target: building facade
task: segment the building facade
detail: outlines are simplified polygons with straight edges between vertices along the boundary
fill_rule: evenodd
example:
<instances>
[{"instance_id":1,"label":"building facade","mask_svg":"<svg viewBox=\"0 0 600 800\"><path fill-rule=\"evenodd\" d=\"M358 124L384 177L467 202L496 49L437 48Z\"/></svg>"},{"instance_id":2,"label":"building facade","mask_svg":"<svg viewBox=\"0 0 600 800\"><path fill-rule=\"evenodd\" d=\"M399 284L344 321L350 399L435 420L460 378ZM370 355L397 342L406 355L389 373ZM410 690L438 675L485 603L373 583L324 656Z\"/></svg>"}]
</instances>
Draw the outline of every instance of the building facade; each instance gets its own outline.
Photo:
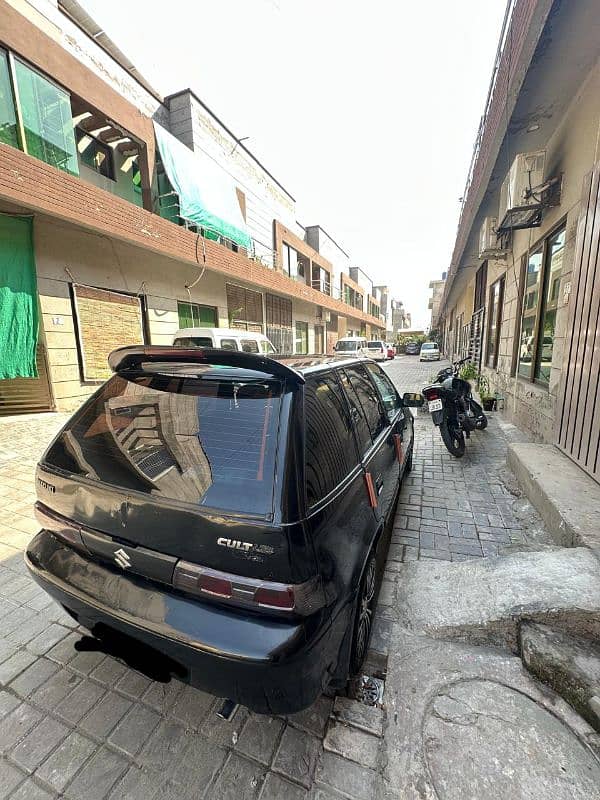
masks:
<instances>
[{"instance_id":1,"label":"building facade","mask_svg":"<svg viewBox=\"0 0 600 800\"><path fill-rule=\"evenodd\" d=\"M595 479L600 481L600 351L598 347L600 266L598 249L600 158L600 21L597 2L560 3L549 0L515 0L503 31L493 78L467 184L455 246L435 325L443 331L445 351L450 358L469 355L487 377L505 415L539 442L555 444Z\"/></svg>"},{"instance_id":2,"label":"building facade","mask_svg":"<svg viewBox=\"0 0 600 800\"><path fill-rule=\"evenodd\" d=\"M435 330L434 322L438 319L439 315L440 307L442 300L447 274L444 272L441 279L430 281L429 287L432 291L428 306L431 312L430 330Z\"/></svg>"},{"instance_id":3,"label":"building facade","mask_svg":"<svg viewBox=\"0 0 600 800\"><path fill-rule=\"evenodd\" d=\"M378 336L383 328L376 305L370 306L349 277L349 257L321 228L306 229L296 222L295 199L190 89L161 98L76 2L69 0L0 0L0 293L1 330L9 330L20 344L10 362L0 354L0 415L36 410L74 410L108 375L106 356L117 346L134 343L169 344L178 327L203 326L233 327L266 333L281 352L330 352L338 337L350 330ZM22 307L12 300L25 297Z\"/></svg>"}]
</instances>

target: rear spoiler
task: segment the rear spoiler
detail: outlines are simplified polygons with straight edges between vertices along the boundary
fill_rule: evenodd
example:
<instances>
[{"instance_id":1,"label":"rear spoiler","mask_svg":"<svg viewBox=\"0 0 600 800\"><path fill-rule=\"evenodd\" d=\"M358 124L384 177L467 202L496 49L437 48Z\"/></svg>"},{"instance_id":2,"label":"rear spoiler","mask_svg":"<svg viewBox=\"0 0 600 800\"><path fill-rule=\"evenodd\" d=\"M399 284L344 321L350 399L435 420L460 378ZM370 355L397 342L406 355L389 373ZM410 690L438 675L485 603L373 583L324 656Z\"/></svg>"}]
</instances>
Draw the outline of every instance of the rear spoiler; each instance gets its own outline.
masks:
<instances>
[{"instance_id":1,"label":"rear spoiler","mask_svg":"<svg viewBox=\"0 0 600 800\"><path fill-rule=\"evenodd\" d=\"M132 369L138 369L143 362L156 362L212 364L257 371L282 379L289 380L299 383L305 383L305 379L302 374L276 360L257 354L213 348L183 348L165 345L154 345L152 346L132 346L119 348L111 352L108 358L109 365L113 372L120 372Z\"/></svg>"}]
</instances>

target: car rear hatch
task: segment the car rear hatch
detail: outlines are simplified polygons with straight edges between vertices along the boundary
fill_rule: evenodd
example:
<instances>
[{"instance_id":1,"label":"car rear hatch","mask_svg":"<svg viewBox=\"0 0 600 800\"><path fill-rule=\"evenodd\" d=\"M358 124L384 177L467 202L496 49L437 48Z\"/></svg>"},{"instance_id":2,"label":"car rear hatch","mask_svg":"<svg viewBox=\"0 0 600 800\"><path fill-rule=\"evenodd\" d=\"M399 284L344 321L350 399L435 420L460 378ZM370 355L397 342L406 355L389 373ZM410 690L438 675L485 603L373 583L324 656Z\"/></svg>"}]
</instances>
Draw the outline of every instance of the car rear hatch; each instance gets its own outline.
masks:
<instances>
[{"instance_id":1,"label":"car rear hatch","mask_svg":"<svg viewBox=\"0 0 600 800\"><path fill-rule=\"evenodd\" d=\"M301 525L285 525L280 518L281 462L286 458L283 432L291 394L305 379L287 366L260 356L216 349L124 348L110 356L115 375L94 394L70 420L45 453L38 468L37 488L43 514L74 522L88 551L95 557L119 568L129 568L166 583L176 564L189 563L258 580L300 583L315 573L312 549L304 538Z\"/></svg>"}]
</instances>

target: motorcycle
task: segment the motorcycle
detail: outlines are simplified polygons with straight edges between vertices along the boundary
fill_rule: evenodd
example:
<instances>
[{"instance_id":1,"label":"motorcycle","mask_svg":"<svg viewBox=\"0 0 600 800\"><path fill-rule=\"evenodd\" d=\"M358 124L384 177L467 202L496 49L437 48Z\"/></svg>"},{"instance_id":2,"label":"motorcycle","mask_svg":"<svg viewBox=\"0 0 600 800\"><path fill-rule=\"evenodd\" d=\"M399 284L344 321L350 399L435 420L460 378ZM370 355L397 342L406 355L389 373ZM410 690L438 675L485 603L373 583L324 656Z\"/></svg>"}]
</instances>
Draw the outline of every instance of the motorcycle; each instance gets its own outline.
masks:
<instances>
[{"instance_id":1,"label":"motorcycle","mask_svg":"<svg viewBox=\"0 0 600 800\"><path fill-rule=\"evenodd\" d=\"M471 385L468 381L461 378L459 374L461 366L470 359L464 358L439 371L433 384L424 388L422 393L428 403L428 408L434 424L440 428L441 436L445 446L452 455L458 458L463 457L465 450L465 438L469 438L472 431L483 430L487 427L488 421L482 407L473 399Z\"/></svg>"}]
</instances>

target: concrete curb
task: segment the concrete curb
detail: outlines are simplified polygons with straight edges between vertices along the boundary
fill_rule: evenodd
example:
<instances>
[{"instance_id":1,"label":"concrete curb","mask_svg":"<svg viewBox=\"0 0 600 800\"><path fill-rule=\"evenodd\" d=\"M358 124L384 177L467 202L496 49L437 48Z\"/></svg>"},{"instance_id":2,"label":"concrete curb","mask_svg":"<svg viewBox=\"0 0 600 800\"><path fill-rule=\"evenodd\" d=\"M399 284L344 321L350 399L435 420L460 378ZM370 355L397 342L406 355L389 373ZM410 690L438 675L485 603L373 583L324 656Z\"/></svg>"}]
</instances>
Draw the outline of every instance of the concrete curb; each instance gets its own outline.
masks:
<instances>
[{"instance_id":1,"label":"concrete curb","mask_svg":"<svg viewBox=\"0 0 600 800\"><path fill-rule=\"evenodd\" d=\"M557 544L568 547L583 546L589 548L600 561L600 486L583 472L579 467L553 445L526 443L514 443L508 446L507 462L521 487L542 518Z\"/></svg>"}]
</instances>

